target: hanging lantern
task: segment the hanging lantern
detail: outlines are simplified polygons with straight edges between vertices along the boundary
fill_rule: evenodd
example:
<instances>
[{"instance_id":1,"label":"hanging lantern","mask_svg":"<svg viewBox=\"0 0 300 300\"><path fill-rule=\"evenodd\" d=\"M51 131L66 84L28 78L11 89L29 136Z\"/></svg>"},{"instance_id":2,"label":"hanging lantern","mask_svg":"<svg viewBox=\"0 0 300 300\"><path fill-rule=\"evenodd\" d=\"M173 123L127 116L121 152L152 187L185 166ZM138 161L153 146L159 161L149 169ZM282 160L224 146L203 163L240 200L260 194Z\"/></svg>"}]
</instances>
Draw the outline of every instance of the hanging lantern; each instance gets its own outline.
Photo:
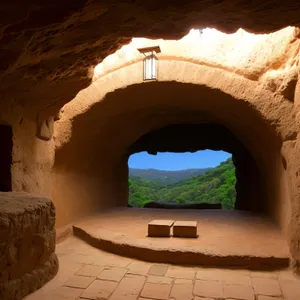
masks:
<instances>
[{"instance_id":1,"label":"hanging lantern","mask_svg":"<svg viewBox=\"0 0 300 300\"><path fill-rule=\"evenodd\" d=\"M156 55L156 53L160 53L161 51L159 46L154 46L156 47L150 47L138 49L138 51L142 53L145 57L143 63L143 79L144 81L153 80L157 80L157 78L158 62L157 64L158 59Z\"/></svg>"},{"instance_id":2,"label":"hanging lantern","mask_svg":"<svg viewBox=\"0 0 300 300\"><path fill-rule=\"evenodd\" d=\"M151 55L146 56L144 60L143 72L144 76L144 80L156 80L157 76L157 57L153 54L149 54Z\"/></svg>"}]
</instances>

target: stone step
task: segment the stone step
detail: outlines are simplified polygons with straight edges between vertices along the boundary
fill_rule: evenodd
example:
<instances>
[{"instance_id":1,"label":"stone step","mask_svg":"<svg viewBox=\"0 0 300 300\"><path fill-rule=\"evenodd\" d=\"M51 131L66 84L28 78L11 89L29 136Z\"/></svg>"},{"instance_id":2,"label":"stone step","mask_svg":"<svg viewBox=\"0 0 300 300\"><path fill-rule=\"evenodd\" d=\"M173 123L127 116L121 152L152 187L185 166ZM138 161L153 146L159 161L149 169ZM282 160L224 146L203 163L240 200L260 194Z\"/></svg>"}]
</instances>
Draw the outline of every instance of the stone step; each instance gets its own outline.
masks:
<instances>
[{"instance_id":1,"label":"stone step","mask_svg":"<svg viewBox=\"0 0 300 300\"><path fill-rule=\"evenodd\" d=\"M171 233L171 228L174 223L174 221L172 220L162 220L156 219L158 220L152 220L152 221L148 223L148 236L151 237L170 237Z\"/></svg>"},{"instance_id":2,"label":"stone step","mask_svg":"<svg viewBox=\"0 0 300 300\"><path fill-rule=\"evenodd\" d=\"M173 236L176 237L181 237L196 238L198 237L197 232L197 221L176 221L173 226Z\"/></svg>"}]
</instances>

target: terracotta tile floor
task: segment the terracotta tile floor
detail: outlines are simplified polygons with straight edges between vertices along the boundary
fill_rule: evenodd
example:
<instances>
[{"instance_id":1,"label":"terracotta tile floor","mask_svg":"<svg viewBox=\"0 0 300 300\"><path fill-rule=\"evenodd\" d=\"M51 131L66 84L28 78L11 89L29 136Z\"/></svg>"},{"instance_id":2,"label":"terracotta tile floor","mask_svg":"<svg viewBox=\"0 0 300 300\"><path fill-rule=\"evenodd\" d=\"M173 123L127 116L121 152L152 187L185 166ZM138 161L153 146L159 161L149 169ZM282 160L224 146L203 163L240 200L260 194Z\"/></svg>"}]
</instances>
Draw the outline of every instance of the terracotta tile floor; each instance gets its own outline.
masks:
<instances>
[{"instance_id":1,"label":"terracotta tile floor","mask_svg":"<svg viewBox=\"0 0 300 300\"><path fill-rule=\"evenodd\" d=\"M71 237L58 245L56 250L60 263L60 270L56 277L39 290L24 299L29 300L75 300L88 299L101 300L105 299L114 300L142 300L155 299L178 300L218 300L222 299L239 300L300 300L300 280L293 275L291 270L287 270L268 272L261 272L245 270L218 269L194 267L187 267L162 264L156 264L144 262L107 253L88 245L75 237Z\"/></svg>"}]
</instances>

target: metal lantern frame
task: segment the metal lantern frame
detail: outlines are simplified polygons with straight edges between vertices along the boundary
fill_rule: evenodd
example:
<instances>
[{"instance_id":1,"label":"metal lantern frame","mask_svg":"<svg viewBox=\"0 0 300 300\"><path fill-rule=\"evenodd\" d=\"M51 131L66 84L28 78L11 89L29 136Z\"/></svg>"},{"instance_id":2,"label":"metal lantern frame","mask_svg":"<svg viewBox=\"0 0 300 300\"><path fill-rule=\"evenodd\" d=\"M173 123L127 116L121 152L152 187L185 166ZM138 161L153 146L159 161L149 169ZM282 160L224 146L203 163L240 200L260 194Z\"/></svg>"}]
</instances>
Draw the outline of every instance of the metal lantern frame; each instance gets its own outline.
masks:
<instances>
[{"instance_id":1,"label":"metal lantern frame","mask_svg":"<svg viewBox=\"0 0 300 300\"><path fill-rule=\"evenodd\" d=\"M157 80L158 69L158 65L157 60L158 62L158 56L157 58L156 53L160 53L161 51L159 46L155 46L153 47L147 47L138 49L138 51L144 55L145 57L143 61L143 80L146 81L150 81Z\"/></svg>"}]
</instances>

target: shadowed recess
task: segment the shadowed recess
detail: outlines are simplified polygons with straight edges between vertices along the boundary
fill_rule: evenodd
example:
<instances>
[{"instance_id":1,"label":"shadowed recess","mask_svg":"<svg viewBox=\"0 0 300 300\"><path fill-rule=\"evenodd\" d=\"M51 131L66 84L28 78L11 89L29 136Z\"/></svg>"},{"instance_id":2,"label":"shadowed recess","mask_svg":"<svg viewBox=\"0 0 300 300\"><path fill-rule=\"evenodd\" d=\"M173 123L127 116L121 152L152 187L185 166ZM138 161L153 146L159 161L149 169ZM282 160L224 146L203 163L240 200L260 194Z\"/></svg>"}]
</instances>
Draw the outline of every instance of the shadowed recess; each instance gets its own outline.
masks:
<instances>
[{"instance_id":1,"label":"shadowed recess","mask_svg":"<svg viewBox=\"0 0 300 300\"><path fill-rule=\"evenodd\" d=\"M8 192L12 190L11 175L12 153L13 142L12 137L12 128L9 126L0 124L0 134L2 142L1 141L0 154L0 191L3 192Z\"/></svg>"}]
</instances>

